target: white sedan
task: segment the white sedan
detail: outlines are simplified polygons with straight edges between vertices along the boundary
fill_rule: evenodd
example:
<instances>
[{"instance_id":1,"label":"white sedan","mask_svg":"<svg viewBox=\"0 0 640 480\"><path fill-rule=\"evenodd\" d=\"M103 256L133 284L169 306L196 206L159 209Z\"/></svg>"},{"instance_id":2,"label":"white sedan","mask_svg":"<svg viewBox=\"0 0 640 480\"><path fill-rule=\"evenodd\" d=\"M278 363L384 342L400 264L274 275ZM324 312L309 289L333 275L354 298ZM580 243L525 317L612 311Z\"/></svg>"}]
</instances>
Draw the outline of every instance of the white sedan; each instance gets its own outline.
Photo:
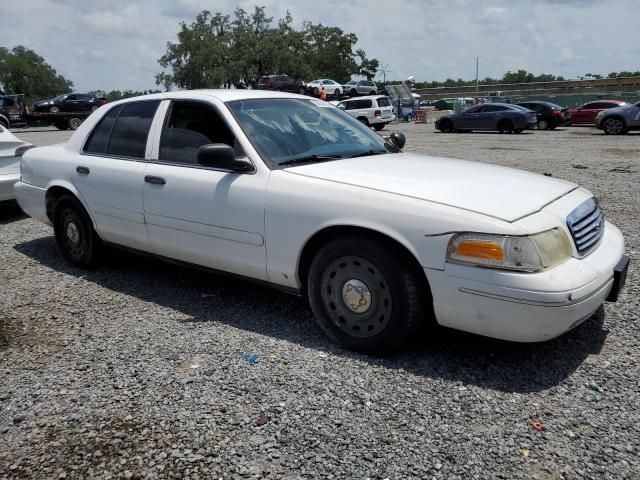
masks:
<instances>
[{"instance_id":1,"label":"white sedan","mask_svg":"<svg viewBox=\"0 0 640 480\"><path fill-rule=\"evenodd\" d=\"M348 348L369 352L386 352L397 348L423 324L431 322L491 337L524 342L544 341L566 332L591 316L606 301L615 301L624 282L628 263L620 230L605 220L594 195L573 183L489 164L402 153L402 136L385 139L329 103L293 94L245 90L167 92L106 104L84 122L66 144L31 149L23 156L21 181L16 185L18 203L31 216L53 226L59 249L72 266L91 267L100 248L109 245L150 253L160 258L240 276L307 297L319 326L332 338Z\"/></svg>"},{"instance_id":2,"label":"white sedan","mask_svg":"<svg viewBox=\"0 0 640 480\"><path fill-rule=\"evenodd\" d=\"M329 79L318 79L307 83L307 89L314 95L319 95L322 87L328 96L332 96L337 97L343 94L343 86L337 82L333 80Z\"/></svg>"},{"instance_id":3,"label":"white sedan","mask_svg":"<svg viewBox=\"0 0 640 480\"><path fill-rule=\"evenodd\" d=\"M15 200L14 185L19 179L20 175L20 159L23 153L33 146L20 140L8 130L0 125L0 202Z\"/></svg>"}]
</instances>

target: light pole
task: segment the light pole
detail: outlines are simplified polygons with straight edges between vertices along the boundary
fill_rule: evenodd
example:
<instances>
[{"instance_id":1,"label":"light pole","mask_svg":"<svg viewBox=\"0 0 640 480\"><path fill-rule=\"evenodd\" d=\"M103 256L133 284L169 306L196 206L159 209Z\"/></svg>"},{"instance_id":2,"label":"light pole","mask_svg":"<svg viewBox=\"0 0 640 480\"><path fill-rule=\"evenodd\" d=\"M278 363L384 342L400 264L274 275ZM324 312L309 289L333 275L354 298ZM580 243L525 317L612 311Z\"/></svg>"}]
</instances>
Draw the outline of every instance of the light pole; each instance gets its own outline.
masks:
<instances>
[{"instance_id":1,"label":"light pole","mask_svg":"<svg viewBox=\"0 0 640 480\"><path fill-rule=\"evenodd\" d=\"M476 94L480 93L479 92L479 57L476 57Z\"/></svg>"}]
</instances>

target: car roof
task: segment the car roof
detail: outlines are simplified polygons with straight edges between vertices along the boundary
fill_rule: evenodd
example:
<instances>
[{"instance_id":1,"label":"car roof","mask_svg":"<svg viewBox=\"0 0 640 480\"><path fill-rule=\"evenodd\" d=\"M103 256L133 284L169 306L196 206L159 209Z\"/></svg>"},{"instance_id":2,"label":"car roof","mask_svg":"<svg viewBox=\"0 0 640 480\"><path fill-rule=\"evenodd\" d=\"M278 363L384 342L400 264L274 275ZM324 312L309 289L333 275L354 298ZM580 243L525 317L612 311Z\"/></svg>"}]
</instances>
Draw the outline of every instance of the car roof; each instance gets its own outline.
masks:
<instances>
[{"instance_id":1,"label":"car roof","mask_svg":"<svg viewBox=\"0 0 640 480\"><path fill-rule=\"evenodd\" d=\"M285 98L314 99L310 97L297 94L265 90L235 89L202 89L200 90L190 90L158 93L129 98L110 103L114 105L122 103L128 103L132 101L165 100L185 100L193 98L195 96L215 98L223 102L242 100L266 98Z\"/></svg>"},{"instance_id":2,"label":"car roof","mask_svg":"<svg viewBox=\"0 0 640 480\"><path fill-rule=\"evenodd\" d=\"M343 101L348 101L364 99L378 99L384 97L384 98L388 98L388 96L384 95L369 95L367 96L361 96L353 97L345 100Z\"/></svg>"}]
</instances>

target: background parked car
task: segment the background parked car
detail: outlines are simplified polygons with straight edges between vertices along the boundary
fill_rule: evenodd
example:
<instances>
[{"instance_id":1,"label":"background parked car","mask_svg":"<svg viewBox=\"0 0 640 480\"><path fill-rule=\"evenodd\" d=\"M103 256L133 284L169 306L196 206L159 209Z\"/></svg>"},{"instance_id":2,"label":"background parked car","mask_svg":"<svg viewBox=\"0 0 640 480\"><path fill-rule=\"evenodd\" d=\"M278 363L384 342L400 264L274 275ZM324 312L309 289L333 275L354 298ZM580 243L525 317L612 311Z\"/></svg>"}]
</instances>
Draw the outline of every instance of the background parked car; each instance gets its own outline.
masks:
<instances>
[{"instance_id":1,"label":"background parked car","mask_svg":"<svg viewBox=\"0 0 640 480\"><path fill-rule=\"evenodd\" d=\"M535 112L537 117L537 127L541 130L552 130L560 126L568 125L571 123L568 110L558 105L549 102L539 101L528 101L517 103L517 104Z\"/></svg>"},{"instance_id":2,"label":"background parked car","mask_svg":"<svg viewBox=\"0 0 640 480\"><path fill-rule=\"evenodd\" d=\"M98 98L87 94L75 93L60 95L54 98L33 103L32 109L37 112L53 112L51 113L74 111L91 111L95 110L107 102L105 98Z\"/></svg>"},{"instance_id":3,"label":"background parked car","mask_svg":"<svg viewBox=\"0 0 640 480\"><path fill-rule=\"evenodd\" d=\"M14 185L20 178L20 158L23 152L33 146L19 139L6 129L0 125L0 202L15 200Z\"/></svg>"},{"instance_id":4,"label":"background parked car","mask_svg":"<svg viewBox=\"0 0 640 480\"><path fill-rule=\"evenodd\" d=\"M379 92L376 85L373 81L364 80L356 81L358 80L351 80L344 85L344 93L345 93L351 96L362 95L375 95Z\"/></svg>"},{"instance_id":5,"label":"background parked car","mask_svg":"<svg viewBox=\"0 0 640 480\"><path fill-rule=\"evenodd\" d=\"M624 134L631 130L640 130L640 101L635 104L608 109L600 112L596 117L595 124L597 128L604 130L604 134L610 134L615 135Z\"/></svg>"},{"instance_id":6,"label":"background parked car","mask_svg":"<svg viewBox=\"0 0 640 480\"><path fill-rule=\"evenodd\" d=\"M519 133L526 129L536 128L537 120L535 112L510 104L489 103L472 107L463 112L442 117L437 120L435 124L435 128L443 132L448 133L461 131L484 130L496 130L502 133Z\"/></svg>"},{"instance_id":7,"label":"background parked car","mask_svg":"<svg viewBox=\"0 0 640 480\"><path fill-rule=\"evenodd\" d=\"M598 113L607 109L630 105L626 102L617 100L598 100L596 101L592 101L573 109L569 110L570 119L572 124L595 124L595 120Z\"/></svg>"},{"instance_id":8,"label":"background parked car","mask_svg":"<svg viewBox=\"0 0 640 480\"><path fill-rule=\"evenodd\" d=\"M337 107L345 111L366 125L373 127L377 131L382 130L385 125L395 120L395 115L393 112L393 107L389 98L381 95L379 96L369 96L345 100L337 104Z\"/></svg>"},{"instance_id":9,"label":"background parked car","mask_svg":"<svg viewBox=\"0 0 640 480\"><path fill-rule=\"evenodd\" d=\"M258 89L263 90L268 90L288 92L303 94L306 94L306 87L304 82L288 75L284 74L282 75L267 75L260 78L258 84Z\"/></svg>"},{"instance_id":10,"label":"background parked car","mask_svg":"<svg viewBox=\"0 0 640 480\"><path fill-rule=\"evenodd\" d=\"M313 95L318 96L322 87L324 87L325 91L328 95L336 97L340 96L343 92L343 86L337 82L333 80L329 79L318 79L307 83L307 92Z\"/></svg>"}]
</instances>

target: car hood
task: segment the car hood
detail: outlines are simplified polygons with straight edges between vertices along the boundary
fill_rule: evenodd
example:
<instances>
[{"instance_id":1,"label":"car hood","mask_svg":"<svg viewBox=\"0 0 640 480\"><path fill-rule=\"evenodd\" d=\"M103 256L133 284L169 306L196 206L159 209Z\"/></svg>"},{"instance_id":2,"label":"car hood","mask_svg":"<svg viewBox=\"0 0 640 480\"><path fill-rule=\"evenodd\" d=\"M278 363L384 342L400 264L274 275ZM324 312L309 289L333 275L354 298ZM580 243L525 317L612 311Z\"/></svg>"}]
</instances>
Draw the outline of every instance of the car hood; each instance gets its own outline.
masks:
<instances>
[{"instance_id":1,"label":"car hood","mask_svg":"<svg viewBox=\"0 0 640 480\"><path fill-rule=\"evenodd\" d=\"M305 165L286 169L290 173L387 192L451 206L512 222L538 211L550 203L577 188L576 184L520 170L477 162L403 153L379 155Z\"/></svg>"}]
</instances>

